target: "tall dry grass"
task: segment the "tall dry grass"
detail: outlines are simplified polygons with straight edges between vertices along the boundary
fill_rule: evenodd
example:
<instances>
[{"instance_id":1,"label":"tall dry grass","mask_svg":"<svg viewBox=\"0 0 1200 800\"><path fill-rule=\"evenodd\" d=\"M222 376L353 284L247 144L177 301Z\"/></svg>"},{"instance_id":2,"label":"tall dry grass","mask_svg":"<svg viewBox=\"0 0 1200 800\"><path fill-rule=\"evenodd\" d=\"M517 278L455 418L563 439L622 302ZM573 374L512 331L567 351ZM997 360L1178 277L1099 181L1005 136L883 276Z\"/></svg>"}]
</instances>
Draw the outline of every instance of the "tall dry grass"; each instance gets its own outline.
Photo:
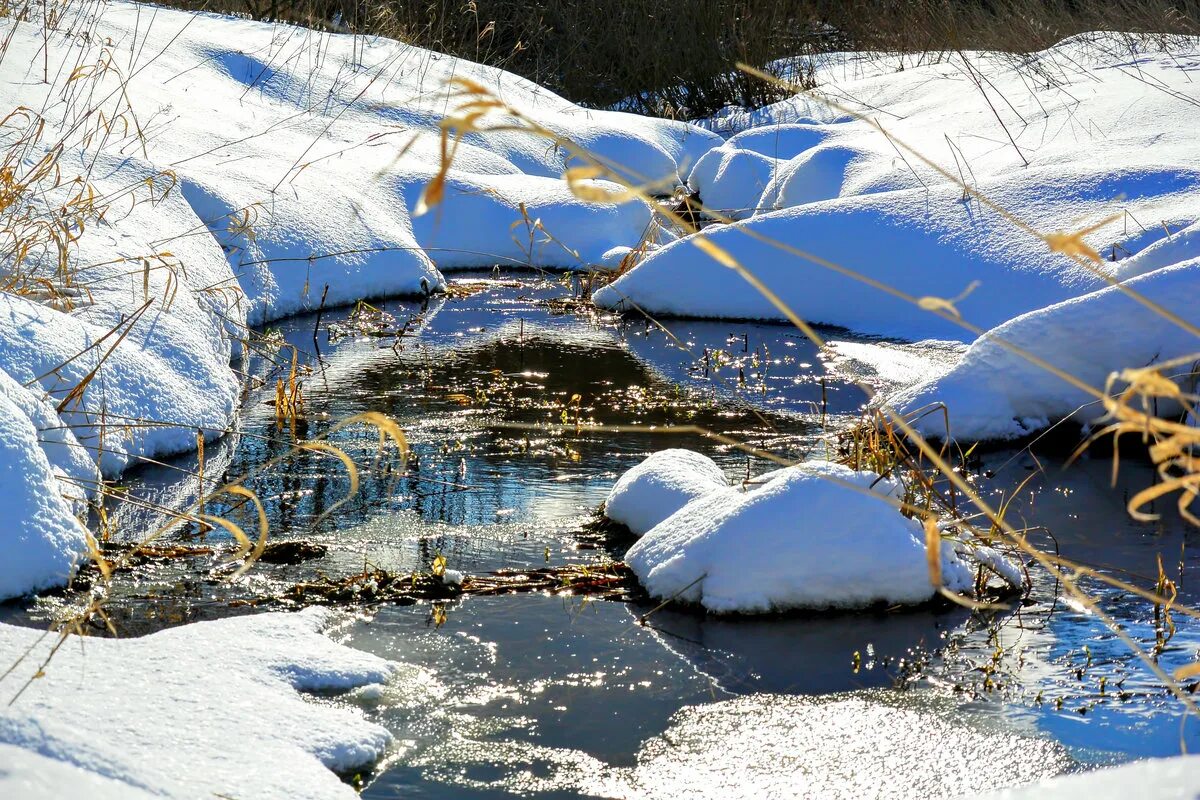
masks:
<instances>
[{"instance_id":1,"label":"tall dry grass","mask_svg":"<svg viewBox=\"0 0 1200 800\"><path fill-rule=\"evenodd\" d=\"M263 20L293 23L325 30L383 36L507 69L559 92L574 102L593 107L618 106L639 113L688 119L702 118L729 104L755 108L787 96L777 86L752 79L734 68L739 61L803 83L812 79L810 57L833 50L920 53L924 59L962 49L983 49L1019 53L1037 51L1076 33L1100 30L1163 34L1200 33L1200 3L1195 0L863 0L356 0L163 0L168 6L229 12Z\"/></svg>"}]
</instances>

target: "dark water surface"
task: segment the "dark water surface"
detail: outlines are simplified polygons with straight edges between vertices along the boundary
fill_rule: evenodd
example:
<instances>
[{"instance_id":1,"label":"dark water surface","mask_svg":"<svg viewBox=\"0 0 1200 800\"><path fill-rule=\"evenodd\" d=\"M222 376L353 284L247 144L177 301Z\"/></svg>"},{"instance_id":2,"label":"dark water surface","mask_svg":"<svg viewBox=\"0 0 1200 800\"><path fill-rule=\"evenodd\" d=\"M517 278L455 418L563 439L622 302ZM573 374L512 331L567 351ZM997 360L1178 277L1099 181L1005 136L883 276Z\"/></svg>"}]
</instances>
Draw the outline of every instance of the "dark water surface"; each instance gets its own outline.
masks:
<instances>
[{"instance_id":1,"label":"dark water surface","mask_svg":"<svg viewBox=\"0 0 1200 800\"><path fill-rule=\"evenodd\" d=\"M335 633L340 640L404 664L396 681L335 701L358 704L393 731L399 744L363 791L370 798L853 796L950 796L1076 768L1200 746L1200 726L1182 719L1181 705L1097 616L1064 598L1053 580L1035 569L1035 591L1023 609L982 615L957 608L761 619L717 619L665 609L638 623L648 607L532 594L356 611ZM240 433L208 448L205 472L212 479L252 474L247 482L266 502L274 536L325 544L326 557L296 566L258 565L245 583L232 587L209 573L219 556L141 568L120 578L109 608L127 634L250 610L229 602L318 574L347 575L371 564L394 570L427 569L438 553L460 572L591 562L622 553L580 548L580 530L618 475L655 449L686 446L709 454L734 478L766 471L771 463L691 431L663 431L669 426L698 426L790 459L823 453L825 435L852 420L867 398L859 387L829 372L809 342L788 327L727 322L618 322L574 308L570 279L488 276L459 282L470 296L378 304L406 334L328 339L328 324L346 322L350 309L326 311L314 343L315 315L285 321L278 334L302 352L307 422L296 430L275 423L269 388L250 396ZM994 502L1041 469L1009 511L1038 545L1152 589L1159 555L1184 604L1195 604L1200 588L1189 532L1168 512L1161 523L1134 524L1122 508L1129 493L1153 481L1149 469L1126 461L1116 490L1108 488L1108 461L1085 459L1063 472L1054 456L1004 451L984 455L979 487ZM387 455L344 505L350 482L338 461L315 452L293 456L263 473L263 464L354 413L381 410L401 422L413 451L405 469ZM911 379L954 354L944 347L877 343L832 331L858 361L841 367L879 384ZM128 487L146 503L177 507L191 501L197 489L194 457L136 474ZM1151 604L1092 582L1085 586L1141 646L1153 648L1157 632ZM1176 612L1174 635L1160 648L1168 670L1197 658L1200 626ZM3 610L8 621L42 624L87 600L70 594ZM364 464L375 457L375 433L357 425L331 437ZM128 504L115 510L122 531L143 531L159 522L154 511ZM641 428L600 432L576 430L576 420Z\"/></svg>"}]
</instances>

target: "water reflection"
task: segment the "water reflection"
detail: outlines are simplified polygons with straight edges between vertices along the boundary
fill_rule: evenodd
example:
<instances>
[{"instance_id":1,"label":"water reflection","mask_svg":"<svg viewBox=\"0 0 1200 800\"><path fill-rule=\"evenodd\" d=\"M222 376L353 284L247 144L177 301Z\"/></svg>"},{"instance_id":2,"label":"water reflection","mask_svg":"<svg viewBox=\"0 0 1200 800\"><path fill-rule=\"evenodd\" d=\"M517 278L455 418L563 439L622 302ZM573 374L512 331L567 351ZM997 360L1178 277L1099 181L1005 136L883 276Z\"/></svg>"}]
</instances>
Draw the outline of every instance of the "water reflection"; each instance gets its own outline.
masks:
<instances>
[{"instance_id":1,"label":"water reflection","mask_svg":"<svg viewBox=\"0 0 1200 800\"><path fill-rule=\"evenodd\" d=\"M403 754L364 791L364 797L791 797L943 797L1054 774L1071 763L1063 750L1050 742L1012 733L1007 726L962 714L954 703L929 696L880 691L830 694L885 680L826 663L840 657L828 634L846 646L864 647L873 639L880 652L919 639L928 616L898 617L893 627L910 633L900 637L872 617L842 616L835 632L826 620L790 620L780 629L798 638L793 649L781 650L782 666L766 666L780 640L763 623L737 630L737 625L691 617L691 632L732 650L682 651L661 632L641 627L622 606L524 596L456 605L441 628L432 627L422 609L389 609L347 631L351 644L418 665L419 678L437 697L394 686L378 713L391 729L404 732ZM775 681L798 695L760 693ZM721 664L725 674L713 676L713 664Z\"/></svg>"},{"instance_id":2,"label":"water reflection","mask_svg":"<svg viewBox=\"0 0 1200 800\"><path fill-rule=\"evenodd\" d=\"M655 613L648 621L650 628L661 636L664 646L714 681L723 690L734 695L755 692L823 694L859 688L890 686L919 664L929 651L938 649L946 632L960 627L969 615L964 609L906 610L888 613L841 614L767 619L723 619L664 609Z\"/></svg>"}]
</instances>

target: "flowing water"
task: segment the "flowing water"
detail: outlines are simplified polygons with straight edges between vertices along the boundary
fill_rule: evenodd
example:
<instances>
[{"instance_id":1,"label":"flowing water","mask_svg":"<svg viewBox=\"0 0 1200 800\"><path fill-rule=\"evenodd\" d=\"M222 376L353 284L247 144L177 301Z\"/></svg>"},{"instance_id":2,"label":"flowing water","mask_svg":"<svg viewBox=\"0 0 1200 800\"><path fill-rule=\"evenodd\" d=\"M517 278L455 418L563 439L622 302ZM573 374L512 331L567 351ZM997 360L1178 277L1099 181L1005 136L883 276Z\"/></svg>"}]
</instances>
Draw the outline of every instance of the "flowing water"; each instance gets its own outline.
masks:
<instances>
[{"instance_id":1,"label":"flowing water","mask_svg":"<svg viewBox=\"0 0 1200 800\"><path fill-rule=\"evenodd\" d=\"M394 732L398 746L366 781L365 798L947 796L1200 744L1200 730L1124 642L1037 570L1034 591L1023 607L975 615L957 607L856 614L812 614L763 619L724 619L667 609L611 601L531 594L357 609L334 633L340 640L403 664L393 683L323 702L354 703ZM822 454L830 435L855 417L867 398L850 376L884 387L915 380L955 356L953 346L884 343L829 330L840 357L835 371L794 329L751 323L597 318L572 300L579 288L570 277L486 274L458 280L459 297L378 304L392 318L333 341L328 331L371 316L342 309L282 322L276 336L302 353L305 419L298 428L275 421L270 385L250 395L239 432L207 448L204 471L210 482L243 475L267 505L274 539L294 538L327 547L324 557L293 566L261 564L236 586L211 573L221 554L145 564L120 576L108 608L121 631L132 635L172 624L252 611L241 601L318 574L348 575L373 565L395 571L427 570L437 555L467 574L620 558L580 533L617 476L653 450L675 446L705 451L735 479L772 469L772 463L698 432L713 429L754 449L793 459ZM999 450L980 457L980 489L995 501L1035 474L1008 512L1040 546L1152 589L1161 563L1187 605L1197 601L1197 560L1186 545L1191 533L1167 510L1161 523L1133 523L1123 511L1129 492L1152 482L1150 470L1128 460L1112 490L1107 460L1086 458L1063 471L1061 455ZM304 452L263 471L299 438L326 433L336 421L366 410L389 413L407 432L412 452L404 468L387 455L348 502L349 478L338 460ZM1197 658L1200 626L1177 611L1170 626L1144 600L1092 583L1087 586L1126 631L1171 669ZM156 506L181 507L196 497L196 457L141 471L127 482L135 501L112 509L120 531L144 531L162 521ZM65 593L2 609L5 620L40 624L87 601L86 594ZM376 435L359 425L330 437L363 464L375 458ZM627 427L601 433L576 427L589 422ZM255 357L249 371L264 374L264 358Z\"/></svg>"}]
</instances>

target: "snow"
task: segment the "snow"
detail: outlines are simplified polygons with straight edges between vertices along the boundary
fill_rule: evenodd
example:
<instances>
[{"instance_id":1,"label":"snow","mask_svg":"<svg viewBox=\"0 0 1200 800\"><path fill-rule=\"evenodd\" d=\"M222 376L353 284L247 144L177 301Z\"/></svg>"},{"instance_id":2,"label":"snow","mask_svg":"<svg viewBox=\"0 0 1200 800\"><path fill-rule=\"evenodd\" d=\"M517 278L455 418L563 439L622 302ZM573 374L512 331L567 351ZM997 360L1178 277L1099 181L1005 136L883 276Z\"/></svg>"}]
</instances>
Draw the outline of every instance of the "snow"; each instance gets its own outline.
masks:
<instances>
[{"instance_id":1,"label":"snow","mask_svg":"<svg viewBox=\"0 0 1200 800\"><path fill-rule=\"evenodd\" d=\"M36 247L25 258L20 294L0 293L0 385L5 423L15 434L6 445L5 466L46 497L36 501L19 492L0 496L0 510L19 522L0 536L0 599L62 581L83 540L77 520L98 473L110 479L143 461L194 449L198 431L211 440L233 427L243 389L230 365L247 328L300 312L374 297L429 294L445 287L441 270L504 264L582 268L613 263L605 255L643 242L651 213L643 204L588 204L575 197L561 176L575 161L561 144L512 130L465 134L447 177L445 200L428 214L413 217L418 198L440 162L440 120L455 109L451 78L472 79L559 137L593 152L630 179L675 186L721 137L693 125L581 108L513 74L384 39L314 33L307 29L114 1L98 12L74 6L64 9L58 27L85 34L46 37L39 21L4 21L6 52L0 62L0 109L37 109L45 125L40 137L20 140L22 115L5 127L4 147L21 142L20 163L26 169L61 145L59 180L46 179L26 192L21 211L34 220L49 219L80 190L71 177L84 174L99 201L68 248ZM59 285L56 298L39 280ZM86 392L68 396L87 379Z\"/></svg>"},{"instance_id":2,"label":"snow","mask_svg":"<svg viewBox=\"0 0 1200 800\"><path fill-rule=\"evenodd\" d=\"M626 526L636 535L644 534L692 501L729 486L728 480L718 465L706 456L684 449L669 449L655 452L620 477L605 501L604 514L609 518Z\"/></svg>"},{"instance_id":3,"label":"snow","mask_svg":"<svg viewBox=\"0 0 1200 800\"><path fill-rule=\"evenodd\" d=\"M733 219L745 219L758 210L758 203L773 174L774 167L770 158L754 151L724 146L711 150L703 156L693 169L688 179L688 189L701 196L708 211Z\"/></svg>"},{"instance_id":4,"label":"snow","mask_svg":"<svg viewBox=\"0 0 1200 800\"><path fill-rule=\"evenodd\" d=\"M85 549L86 531L76 519L70 503L61 496L62 489L55 471L38 441L37 430L20 405L4 393L0 395L0 511L6 520L0 553L4 556L0 566L0 599L60 584L68 579L81 552Z\"/></svg>"},{"instance_id":5,"label":"snow","mask_svg":"<svg viewBox=\"0 0 1200 800\"><path fill-rule=\"evenodd\" d=\"M447 182L446 200L430 212L412 220L417 237L428 254L445 269L521 265L583 269L604 267L608 263L604 254L615 246L636 247L652 222L650 209L641 203L612 204L588 203L574 196L565 182L558 178L521 175L453 175ZM406 202L414 206L425 184L411 181L406 186ZM620 191L618 184L597 181L598 186L612 192ZM463 220L470 220L475 224L463 225Z\"/></svg>"},{"instance_id":6,"label":"snow","mask_svg":"<svg viewBox=\"0 0 1200 800\"><path fill-rule=\"evenodd\" d=\"M1169 53L1146 41L1131 70L1129 52L1120 38L1099 34L1070 40L1020 61L1002 54L964 53L897 71L849 69L835 58L819 67L817 77L825 94L886 127L886 136L865 120L819 122L816 99L802 96L753 113L756 127L734 137L697 164L695 186L717 192L715 205L760 209L734 225L710 227L699 234L735 258L804 319L902 339L952 339L964 342L1017 316L1104 288L1105 282L1092 271L1051 250L1042 237L1020 229L979 199L981 194L1040 233L1087 230L1082 240L1113 262L1101 266L1123 280L1195 256L1195 231L1179 232L1197 219L1193 199L1200 184L1200 143L1186 132L1200 122L1200 106L1190 99L1189 70L1198 49L1195 39L1173 44ZM648 254L637 267L593 295L598 305L615 308L638 306L649 314L725 318L783 319L783 315L738 274L695 246L693 235ZM756 204L748 198L760 172L724 185L715 179L722 165L762 164L754 156L774 134L789 140L791 159L773 162L771 180ZM916 304L923 297L951 299L971 329L937 317ZM772 241L852 270L869 282L849 278L804 256L771 245ZM900 145L907 145L972 186L969 194ZM867 284L873 280L907 294L902 299ZM981 76L988 93L982 94L971 75ZM995 114L999 113L1015 144L1010 143Z\"/></svg>"},{"instance_id":7,"label":"snow","mask_svg":"<svg viewBox=\"0 0 1200 800\"><path fill-rule=\"evenodd\" d=\"M24 800L53 800L67 796L103 800L146 800L160 796L150 791L142 790L122 781L109 778L62 761L47 757L32 751L9 745L0 745L0 788L6 797L20 798Z\"/></svg>"},{"instance_id":8,"label":"snow","mask_svg":"<svg viewBox=\"0 0 1200 800\"><path fill-rule=\"evenodd\" d=\"M859 608L879 603L919 604L935 595L928 569L921 523L903 517L895 506L896 484L870 472L858 472L831 462L811 461L759 477L744 492L732 487L716 487L681 508L645 533L630 549L624 558L651 596L698 604L715 613L770 613L796 609ZM943 541L941 556L942 581L950 591L965 591L973 585L973 569L956 554L952 542ZM644 496L648 505L658 498L649 491Z\"/></svg>"},{"instance_id":9,"label":"snow","mask_svg":"<svg viewBox=\"0 0 1200 800\"><path fill-rule=\"evenodd\" d=\"M689 706L676 713L666 730L643 743L631 774L615 776L594 795L662 800L683 796L693 800L724 800L728 798L784 798L937 800L965 793L972 797L1006 783L1037 780L1071 767L1071 759L1061 746L1013 726L996 725L913 693L874 690L827 694L796 694L794 683L781 692L755 694ZM689 644L685 639L671 639L676 646Z\"/></svg>"},{"instance_id":10,"label":"snow","mask_svg":"<svg viewBox=\"0 0 1200 800\"><path fill-rule=\"evenodd\" d=\"M244 797L250 789L257 798L353 798L358 795L330 770L346 772L371 766L390 745L390 734L352 709L300 696L305 692L341 692L386 681L394 667L380 658L336 644L320 631L332 620L327 611L312 609L294 614L272 613L197 623L130 640L70 638L54 656L41 678L32 680L12 705L8 703L43 662L56 639L42 631L0 624L0 663L20 665L0 683L4 705L0 721L0 795L7 797Z\"/></svg>"},{"instance_id":11,"label":"snow","mask_svg":"<svg viewBox=\"0 0 1200 800\"><path fill-rule=\"evenodd\" d=\"M1108 374L1129 367L1140 367L1192 354L1200 348L1195 336L1126 295L1120 287L1113 287L1028 313L1003 324L976 341L947 373L899 392L887 399L900 412L911 413L935 403L944 403L950 411L951 436L961 441L1021 438L1071 415L1081 424L1091 423L1104 413L1095 398L1005 347L1000 341L1015 345L1094 387L1104 387ZM1129 281L1128 286L1193 324L1200 324L1200 257L1168 267ZM918 419L915 426L924 434L940 438L946 436L942 414L931 414ZM1159 413L1183 411L1160 402Z\"/></svg>"},{"instance_id":12,"label":"snow","mask_svg":"<svg viewBox=\"0 0 1200 800\"><path fill-rule=\"evenodd\" d=\"M973 795L984 800L1067 800L1085 796L1092 800L1120 800L1137 795L1151 796L1159 800L1194 800L1200 781L1200 756L1178 756L1170 758L1150 759L1084 773L1047 778L1035 783Z\"/></svg>"},{"instance_id":13,"label":"snow","mask_svg":"<svg viewBox=\"0 0 1200 800\"><path fill-rule=\"evenodd\" d=\"M773 161L787 161L822 143L830 133L830 126L809 124L780 124L746 130L729 138L722 147L751 151L765 156Z\"/></svg>"}]
</instances>

